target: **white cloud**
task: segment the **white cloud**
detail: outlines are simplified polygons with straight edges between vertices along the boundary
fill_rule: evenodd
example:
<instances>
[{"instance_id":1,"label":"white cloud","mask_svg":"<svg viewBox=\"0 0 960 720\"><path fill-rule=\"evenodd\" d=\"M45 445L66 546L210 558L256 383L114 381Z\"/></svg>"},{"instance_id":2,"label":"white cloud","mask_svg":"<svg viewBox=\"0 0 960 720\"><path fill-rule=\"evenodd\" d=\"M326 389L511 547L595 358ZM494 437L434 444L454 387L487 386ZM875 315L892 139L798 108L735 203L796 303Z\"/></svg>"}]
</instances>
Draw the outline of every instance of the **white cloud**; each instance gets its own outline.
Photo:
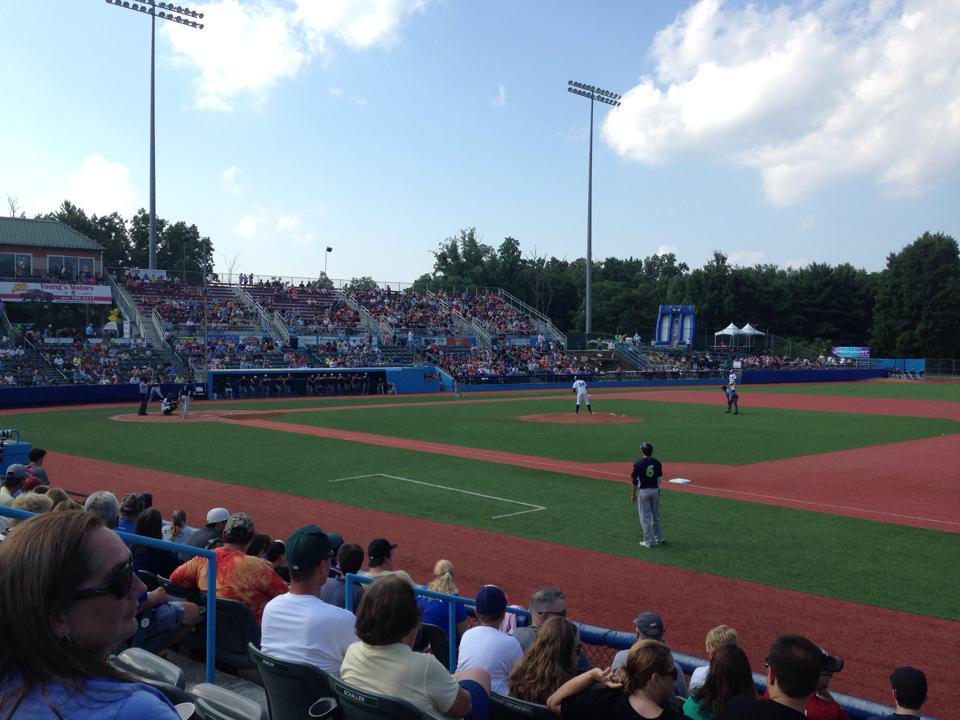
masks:
<instances>
[{"instance_id":1,"label":"white cloud","mask_svg":"<svg viewBox=\"0 0 960 720\"><path fill-rule=\"evenodd\" d=\"M47 205L52 208L57 207L64 198L81 208L88 214L106 215L115 211L125 216L131 216L141 205L138 194L132 183L129 170L124 164L109 161L97 153L86 157L79 168L71 174L67 187L64 192L58 194L56 201Z\"/></svg>"},{"instance_id":2,"label":"white cloud","mask_svg":"<svg viewBox=\"0 0 960 720\"><path fill-rule=\"evenodd\" d=\"M341 98L344 94L344 90L339 87L330 87L328 90L328 94L333 97L337 98Z\"/></svg>"},{"instance_id":3,"label":"white cloud","mask_svg":"<svg viewBox=\"0 0 960 720\"><path fill-rule=\"evenodd\" d=\"M764 259L764 252L756 250L738 250L731 252L728 256L728 264L737 266L750 267L759 264Z\"/></svg>"},{"instance_id":4,"label":"white cloud","mask_svg":"<svg viewBox=\"0 0 960 720\"><path fill-rule=\"evenodd\" d=\"M662 256L670 254L678 255L678 248L673 245L662 244L658 246L655 254L658 256Z\"/></svg>"},{"instance_id":5,"label":"white cloud","mask_svg":"<svg viewBox=\"0 0 960 720\"><path fill-rule=\"evenodd\" d=\"M492 107L497 108L505 107L507 100L507 94L505 86L501 83L497 83L497 92L491 103Z\"/></svg>"},{"instance_id":6,"label":"white cloud","mask_svg":"<svg viewBox=\"0 0 960 720\"><path fill-rule=\"evenodd\" d=\"M650 165L694 156L756 169L760 173L766 198L775 205L790 205L830 183L845 179L868 177L895 194L914 193L954 172L960 163L960 44L946 28L960 27L960 4L953 0L875 0L869 4L853 0L826 0L769 8L754 4L728 8L722 0L701 0L658 33L649 51L656 70L622 95L622 106L611 111L604 124L604 138L619 154Z\"/></svg>"},{"instance_id":7,"label":"white cloud","mask_svg":"<svg viewBox=\"0 0 960 720\"><path fill-rule=\"evenodd\" d=\"M242 189L239 184L238 179L242 172L240 168L236 166L232 166L221 172L221 179L224 190L229 194L238 195L242 195Z\"/></svg>"},{"instance_id":8,"label":"white cloud","mask_svg":"<svg viewBox=\"0 0 960 720\"><path fill-rule=\"evenodd\" d=\"M781 266L785 268L801 269L806 267L810 265L812 261L806 258L795 258L784 261Z\"/></svg>"},{"instance_id":9,"label":"white cloud","mask_svg":"<svg viewBox=\"0 0 960 720\"><path fill-rule=\"evenodd\" d=\"M313 241L314 233L304 230L302 220L299 216L292 214L281 215L278 220L275 229L278 234L284 235L291 239L296 245L308 245Z\"/></svg>"},{"instance_id":10,"label":"white cloud","mask_svg":"<svg viewBox=\"0 0 960 720\"><path fill-rule=\"evenodd\" d=\"M168 23L162 23L162 30L172 44L175 61L198 68L199 76L195 83L195 102L200 108L224 111L232 111L234 97L249 92L257 99L280 79L294 77L313 57L326 61L331 57L330 39L334 39L353 49L365 49L394 42L401 20L424 7L424 0L297 0L293 8L277 0L219 0L213 3L190 6L204 15L204 29L200 31Z\"/></svg>"},{"instance_id":11,"label":"white cloud","mask_svg":"<svg viewBox=\"0 0 960 720\"><path fill-rule=\"evenodd\" d=\"M242 215L237 224L236 231L239 236L245 239L250 239L254 238L258 235L261 228L267 221L267 216L266 212L263 208L257 207L251 211Z\"/></svg>"}]
</instances>

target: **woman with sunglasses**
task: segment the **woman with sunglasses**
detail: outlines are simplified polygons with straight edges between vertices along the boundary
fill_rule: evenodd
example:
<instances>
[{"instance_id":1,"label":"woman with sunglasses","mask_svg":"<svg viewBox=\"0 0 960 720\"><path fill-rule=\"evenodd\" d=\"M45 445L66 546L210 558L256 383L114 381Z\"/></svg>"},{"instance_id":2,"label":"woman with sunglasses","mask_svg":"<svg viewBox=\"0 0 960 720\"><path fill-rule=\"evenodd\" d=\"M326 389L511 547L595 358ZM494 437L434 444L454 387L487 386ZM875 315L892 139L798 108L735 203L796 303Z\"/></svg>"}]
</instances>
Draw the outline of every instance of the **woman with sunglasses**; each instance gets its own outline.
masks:
<instances>
[{"instance_id":1,"label":"woman with sunglasses","mask_svg":"<svg viewBox=\"0 0 960 720\"><path fill-rule=\"evenodd\" d=\"M672 704L674 682L679 671L667 645L654 640L644 639L638 641L631 647L626 661L616 677L607 669L595 668L568 681L547 699L547 705L551 711L567 720L680 720L684 717Z\"/></svg>"},{"instance_id":2,"label":"woman with sunglasses","mask_svg":"<svg viewBox=\"0 0 960 720\"><path fill-rule=\"evenodd\" d=\"M117 644L136 632L137 597L146 588L134 574L130 553L119 537L91 513L77 511L39 515L14 527L0 548L0 720L20 717L73 719L134 717L138 720L179 720L176 710L158 691L135 682L112 667L106 660Z\"/></svg>"}]
</instances>

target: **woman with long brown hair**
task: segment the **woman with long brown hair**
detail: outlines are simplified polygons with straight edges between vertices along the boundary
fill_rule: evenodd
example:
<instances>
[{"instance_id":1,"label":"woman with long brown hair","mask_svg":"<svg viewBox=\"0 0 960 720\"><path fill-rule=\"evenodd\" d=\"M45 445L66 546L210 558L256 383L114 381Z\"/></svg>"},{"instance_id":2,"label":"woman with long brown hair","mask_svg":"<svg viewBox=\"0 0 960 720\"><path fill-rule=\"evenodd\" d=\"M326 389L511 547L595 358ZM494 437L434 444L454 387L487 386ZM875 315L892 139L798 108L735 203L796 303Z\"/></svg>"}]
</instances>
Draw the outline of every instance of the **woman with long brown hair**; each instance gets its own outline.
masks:
<instances>
[{"instance_id":1,"label":"woman with long brown hair","mask_svg":"<svg viewBox=\"0 0 960 720\"><path fill-rule=\"evenodd\" d=\"M717 648L712 655L705 684L694 689L684 703L683 712L692 720L711 720L719 715L726 703L733 697L740 695L755 699L757 695L748 658L743 650L738 645L728 644Z\"/></svg>"},{"instance_id":2,"label":"woman with long brown hair","mask_svg":"<svg viewBox=\"0 0 960 720\"><path fill-rule=\"evenodd\" d=\"M510 696L540 704L545 704L548 697L566 682L576 675L576 666L579 655L579 636L576 625L562 617L550 617L542 625L534 642L514 668L509 677Z\"/></svg>"},{"instance_id":3,"label":"woman with long brown hair","mask_svg":"<svg viewBox=\"0 0 960 720\"><path fill-rule=\"evenodd\" d=\"M0 720L11 720L16 717L95 718L135 717L139 720L179 720L173 706L156 690L135 682L112 667L106 660L117 644L135 634L138 595L147 590L133 571L130 552L117 535L90 512L48 513L28 519L11 530L0 549Z\"/></svg>"},{"instance_id":4,"label":"woman with long brown hair","mask_svg":"<svg viewBox=\"0 0 960 720\"><path fill-rule=\"evenodd\" d=\"M567 720L679 720L683 717L671 704L675 679L679 671L667 646L654 640L642 639L634 643L618 676L614 677L609 669L594 668L568 681L547 699L547 704L551 711Z\"/></svg>"}]
</instances>

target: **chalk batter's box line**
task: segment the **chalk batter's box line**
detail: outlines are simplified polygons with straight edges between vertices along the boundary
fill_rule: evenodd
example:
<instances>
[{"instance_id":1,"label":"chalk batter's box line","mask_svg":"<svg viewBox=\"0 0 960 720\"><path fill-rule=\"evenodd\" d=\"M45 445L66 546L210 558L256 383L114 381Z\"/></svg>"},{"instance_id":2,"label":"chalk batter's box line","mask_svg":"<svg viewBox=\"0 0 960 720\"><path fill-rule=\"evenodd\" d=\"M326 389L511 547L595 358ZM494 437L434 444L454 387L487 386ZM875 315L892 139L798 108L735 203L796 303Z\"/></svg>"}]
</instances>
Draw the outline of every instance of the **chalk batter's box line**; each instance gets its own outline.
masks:
<instances>
[{"instance_id":1,"label":"chalk batter's box line","mask_svg":"<svg viewBox=\"0 0 960 720\"><path fill-rule=\"evenodd\" d=\"M500 519L545 510L545 506L475 492L447 486L381 473L374 473L329 480L328 482L333 483L380 477L419 485L463 494L523 506L529 509L492 516L491 519Z\"/></svg>"}]
</instances>

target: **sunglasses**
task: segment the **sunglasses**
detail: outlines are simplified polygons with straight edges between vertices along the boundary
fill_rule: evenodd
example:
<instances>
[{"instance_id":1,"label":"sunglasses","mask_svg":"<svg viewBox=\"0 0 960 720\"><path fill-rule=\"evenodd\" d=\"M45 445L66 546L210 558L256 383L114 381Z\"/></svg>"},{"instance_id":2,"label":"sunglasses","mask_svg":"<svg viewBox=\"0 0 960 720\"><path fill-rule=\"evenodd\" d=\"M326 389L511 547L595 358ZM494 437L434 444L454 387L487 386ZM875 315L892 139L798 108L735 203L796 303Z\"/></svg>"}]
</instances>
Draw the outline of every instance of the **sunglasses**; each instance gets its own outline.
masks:
<instances>
[{"instance_id":1,"label":"sunglasses","mask_svg":"<svg viewBox=\"0 0 960 720\"><path fill-rule=\"evenodd\" d=\"M72 597L73 601L104 596L112 595L119 599L126 597L131 590L133 578L133 570L132 559L128 559L127 562L115 569L104 584L97 587L78 590Z\"/></svg>"}]
</instances>

